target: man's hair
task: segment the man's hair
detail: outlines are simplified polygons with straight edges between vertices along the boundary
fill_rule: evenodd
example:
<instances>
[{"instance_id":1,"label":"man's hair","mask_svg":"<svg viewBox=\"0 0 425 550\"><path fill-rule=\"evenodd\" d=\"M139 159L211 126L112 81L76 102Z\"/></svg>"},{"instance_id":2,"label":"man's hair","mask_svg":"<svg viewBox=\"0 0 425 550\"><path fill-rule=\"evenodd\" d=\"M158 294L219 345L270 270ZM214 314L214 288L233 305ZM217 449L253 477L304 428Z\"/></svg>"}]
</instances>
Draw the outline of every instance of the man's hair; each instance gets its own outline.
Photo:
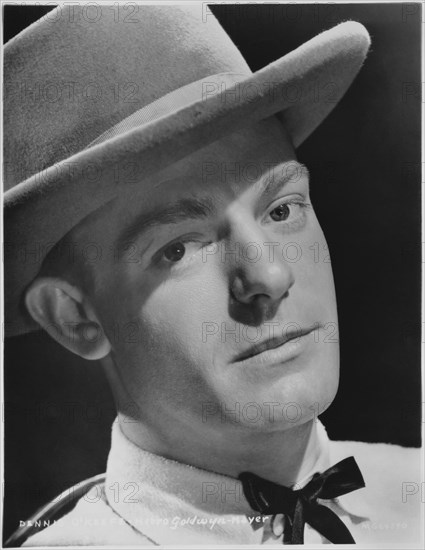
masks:
<instances>
[{"instance_id":1,"label":"man's hair","mask_svg":"<svg viewBox=\"0 0 425 550\"><path fill-rule=\"evenodd\" d=\"M85 293L89 295L93 293L95 286L95 276L93 262L90 258L88 250L91 243L86 243L75 237L78 235L78 231L71 230L68 234L51 248L44 260L37 276L54 277L62 278L71 284L77 286Z\"/></svg>"}]
</instances>

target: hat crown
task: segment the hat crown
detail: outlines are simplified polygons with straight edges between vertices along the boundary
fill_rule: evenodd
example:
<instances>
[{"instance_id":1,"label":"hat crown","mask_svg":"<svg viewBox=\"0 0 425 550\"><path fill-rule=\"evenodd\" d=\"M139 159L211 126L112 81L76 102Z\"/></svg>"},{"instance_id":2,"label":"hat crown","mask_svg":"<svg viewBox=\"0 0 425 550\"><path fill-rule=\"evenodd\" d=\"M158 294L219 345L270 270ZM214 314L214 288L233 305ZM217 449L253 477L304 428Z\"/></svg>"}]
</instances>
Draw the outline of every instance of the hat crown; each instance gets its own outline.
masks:
<instances>
[{"instance_id":1,"label":"hat crown","mask_svg":"<svg viewBox=\"0 0 425 550\"><path fill-rule=\"evenodd\" d=\"M6 190L34 174L80 151L114 124L164 95L190 83L220 72L251 72L241 54L213 15L201 5L165 6L126 6L135 9L133 13L116 4L107 6L97 4L89 6L60 6L10 41L5 47L4 96L4 157L5 165L4 178Z\"/></svg>"}]
</instances>

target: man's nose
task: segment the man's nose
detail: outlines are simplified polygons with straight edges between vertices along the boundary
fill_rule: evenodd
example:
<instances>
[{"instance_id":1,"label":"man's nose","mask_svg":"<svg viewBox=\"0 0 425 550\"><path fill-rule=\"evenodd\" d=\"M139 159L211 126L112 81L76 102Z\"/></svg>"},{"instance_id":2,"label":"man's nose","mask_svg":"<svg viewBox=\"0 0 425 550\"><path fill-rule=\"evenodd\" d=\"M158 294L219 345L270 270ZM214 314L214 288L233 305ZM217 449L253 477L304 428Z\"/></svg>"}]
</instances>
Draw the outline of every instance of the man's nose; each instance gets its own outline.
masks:
<instances>
[{"instance_id":1,"label":"man's nose","mask_svg":"<svg viewBox=\"0 0 425 550\"><path fill-rule=\"evenodd\" d=\"M281 244L272 243L262 231L251 232L248 240L246 232L243 239L233 242L231 246L238 244L239 251L238 260L230 267L230 289L232 294L237 301L244 304L263 303L272 303L277 302L289 295L289 291L294 283L294 274L291 265L283 257Z\"/></svg>"}]
</instances>

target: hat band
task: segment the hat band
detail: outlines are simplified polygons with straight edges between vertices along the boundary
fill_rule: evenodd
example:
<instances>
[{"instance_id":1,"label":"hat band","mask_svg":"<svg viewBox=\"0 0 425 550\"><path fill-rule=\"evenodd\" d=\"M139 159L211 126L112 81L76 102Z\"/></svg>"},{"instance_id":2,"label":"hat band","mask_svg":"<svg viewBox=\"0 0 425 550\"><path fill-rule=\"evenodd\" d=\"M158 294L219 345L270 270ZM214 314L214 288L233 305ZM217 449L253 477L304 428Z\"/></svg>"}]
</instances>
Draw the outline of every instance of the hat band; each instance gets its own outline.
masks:
<instances>
[{"instance_id":1,"label":"hat band","mask_svg":"<svg viewBox=\"0 0 425 550\"><path fill-rule=\"evenodd\" d=\"M157 121L161 118L190 105L199 102L204 101L218 94L227 92L229 88L233 88L236 84L244 80L251 75L247 74L232 73L221 73L208 76L172 91L138 110L107 130L99 136L83 149L88 149L111 139L127 133L132 130Z\"/></svg>"}]
</instances>

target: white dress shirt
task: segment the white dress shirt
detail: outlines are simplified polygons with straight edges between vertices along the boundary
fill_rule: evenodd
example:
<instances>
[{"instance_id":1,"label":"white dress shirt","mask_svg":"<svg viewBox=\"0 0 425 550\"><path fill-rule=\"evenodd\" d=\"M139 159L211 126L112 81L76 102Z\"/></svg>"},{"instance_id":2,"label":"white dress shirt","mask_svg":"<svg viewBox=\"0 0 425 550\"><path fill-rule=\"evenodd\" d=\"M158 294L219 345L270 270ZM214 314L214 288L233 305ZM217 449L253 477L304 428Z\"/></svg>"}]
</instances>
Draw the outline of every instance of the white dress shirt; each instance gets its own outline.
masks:
<instances>
[{"instance_id":1,"label":"white dress shirt","mask_svg":"<svg viewBox=\"0 0 425 550\"><path fill-rule=\"evenodd\" d=\"M264 516L252 510L244 495L241 482L237 479L177 462L142 450L125 437L117 421L113 424L111 449L108 460L105 483L97 485L79 501L73 510L54 524L29 538L25 546L96 546L209 545L249 545L282 544L283 516ZM322 423L318 420L315 424L319 449L318 458L308 475L297 481L296 489L306 485L315 472L321 472L348 456L354 456L365 479L366 487L330 501L318 500L334 511L346 525L357 543L372 545L386 543L399 546L420 547L423 511L420 492L421 472L420 451L392 445L345 441L330 441ZM312 545L329 543L322 535L306 524L304 532L304 545ZM419 492L415 493L413 484L418 484Z\"/></svg>"}]
</instances>

